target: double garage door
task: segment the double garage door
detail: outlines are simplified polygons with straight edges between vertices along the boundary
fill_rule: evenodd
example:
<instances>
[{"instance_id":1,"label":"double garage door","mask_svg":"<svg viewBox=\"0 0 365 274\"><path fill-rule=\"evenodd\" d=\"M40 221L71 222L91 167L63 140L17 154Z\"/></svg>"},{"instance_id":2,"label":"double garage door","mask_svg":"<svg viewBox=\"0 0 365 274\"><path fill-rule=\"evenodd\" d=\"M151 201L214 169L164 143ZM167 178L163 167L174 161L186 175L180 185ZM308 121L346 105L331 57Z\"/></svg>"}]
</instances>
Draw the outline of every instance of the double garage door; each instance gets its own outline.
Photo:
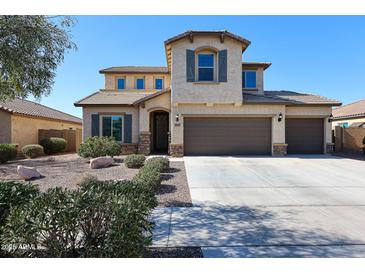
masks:
<instances>
[{"instance_id":1,"label":"double garage door","mask_svg":"<svg viewBox=\"0 0 365 274\"><path fill-rule=\"evenodd\" d=\"M184 117L184 155L271 155L271 118L245 118L191 117ZM286 119L286 142L288 145L288 153L296 154L305 153L323 153L323 119Z\"/></svg>"},{"instance_id":2,"label":"double garage door","mask_svg":"<svg viewBox=\"0 0 365 274\"><path fill-rule=\"evenodd\" d=\"M271 118L197 118L192 118L186 117L184 120L184 151L185 155L271 155Z\"/></svg>"}]
</instances>

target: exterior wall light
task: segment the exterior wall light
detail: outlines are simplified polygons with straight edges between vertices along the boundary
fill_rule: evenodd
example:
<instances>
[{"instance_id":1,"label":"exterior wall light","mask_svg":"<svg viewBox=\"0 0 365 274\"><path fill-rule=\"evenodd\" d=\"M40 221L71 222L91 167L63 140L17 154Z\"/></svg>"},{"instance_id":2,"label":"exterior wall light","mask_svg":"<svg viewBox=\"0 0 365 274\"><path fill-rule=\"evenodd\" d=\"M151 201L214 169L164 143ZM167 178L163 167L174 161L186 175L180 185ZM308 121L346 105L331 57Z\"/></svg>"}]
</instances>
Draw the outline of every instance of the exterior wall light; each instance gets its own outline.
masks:
<instances>
[{"instance_id":1,"label":"exterior wall light","mask_svg":"<svg viewBox=\"0 0 365 274\"><path fill-rule=\"evenodd\" d=\"M279 113L278 118L278 122L281 122L283 118L283 114L281 113Z\"/></svg>"},{"instance_id":2,"label":"exterior wall light","mask_svg":"<svg viewBox=\"0 0 365 274\"><path fill-rule=\"evenodd\" d=\"M176 113L175 120L178 124L179 120L180 114L178 113Z\"/></svg>"},{"instance_id":3,"label":"exterior wall light","mask_svg":"<svg viewBox=\"0 0 365 274\"><path fill-rule=\"evenodd\" d=\"M331 123L333 120L333 115L331 114L328 119L328 123Z\"/></svg>"}]
</instances>

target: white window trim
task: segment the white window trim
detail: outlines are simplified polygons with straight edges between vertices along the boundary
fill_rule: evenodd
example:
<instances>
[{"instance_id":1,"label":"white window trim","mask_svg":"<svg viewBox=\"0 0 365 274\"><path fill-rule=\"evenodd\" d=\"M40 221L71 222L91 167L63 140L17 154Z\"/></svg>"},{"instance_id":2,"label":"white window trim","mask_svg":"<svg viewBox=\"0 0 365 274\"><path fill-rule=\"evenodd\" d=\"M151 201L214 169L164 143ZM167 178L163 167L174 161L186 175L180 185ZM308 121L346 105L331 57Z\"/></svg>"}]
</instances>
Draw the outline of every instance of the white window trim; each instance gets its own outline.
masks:
<instances>
[{"instance_id":1,"label":"white window trim","mask_svg":"<svg viewBox=\"0 0 365 274\"><path fill-rule=\"evenodd\" d=\"M136 77L135 80L135 87L136 91L138 88L137 87L137 80L142 79L143 79L143 89L138 89L140 90L145 90L146 88L146 81L145 77Z\"/></svg>"},{"instance_id":2,"label":"white window trim","mask_svg":"<svg viewBox=\"0 0 365 274\"><path fill-rule=\"evenodd\" d=\"M247 86L246 82L247 78L245 75L245 87L243 87L243 89L257 89L258 83L257 70L243 70L242 73L243 71L246 75L246 72L255 72L255 78L256 80L255 87L246 87Z\"/></svg>"},{"instance_id":3,"label":"white window trim","mask_svg":"<svg viewBox=\"0 0 365 274\"><path fill-rule=\"evenodd\" d=\"M162 86L161 90L163 90L165 86L165 81L164 77L154 77L154 89L157 89L156 84L156 80L161 79L162 81Z\"/></svg>"},{"instance_id":4,"label":"white window trim","mask_svg":"<svg viewBox=\"0 0 365 274\"><path fill-rule=\"evenodd\" d=\"M217 82L218 69L217 60L217 53L207 50L209 51L200 51L195 54L195 62L196 66L195 70L196 74L195 76L196 82L203 83L208 83ZM208 81L200 80L199 77L199 68L212 68L210 67L199 67L199 54L209 54L213 55L213 81Z\"/></svg>"},{"instance_id":5,"label":"white window trim","mask_svg":"<svg viewBox=\"0 0 365 274\"><path fill-rule=\"evenodd\" d=\"M115 116L123 118L122 119L122 130L121 141L116 141L119 143L124 143L124 115L117 115L109 114L111 115L104 114L106 115L100 115L99 122L99 136L103 136L103 117L111 117ZM112 126L111 128L111 137L112 135Z\"/></svg>"}]
</instances>

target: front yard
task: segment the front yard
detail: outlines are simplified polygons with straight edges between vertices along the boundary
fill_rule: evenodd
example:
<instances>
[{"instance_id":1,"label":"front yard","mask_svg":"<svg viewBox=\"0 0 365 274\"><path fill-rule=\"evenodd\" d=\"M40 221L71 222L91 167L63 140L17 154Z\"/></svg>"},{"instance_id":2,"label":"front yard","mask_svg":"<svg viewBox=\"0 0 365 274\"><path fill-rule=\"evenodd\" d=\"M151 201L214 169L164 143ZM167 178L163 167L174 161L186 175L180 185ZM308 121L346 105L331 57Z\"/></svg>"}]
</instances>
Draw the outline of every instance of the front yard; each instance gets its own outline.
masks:
<instances>
[{"instance_id":1,"label":"front yard","mask_svg":"<svg viewBox=\"0 0 365 274\"><path fill-rule=\"evenodd\" d=\"M126 168L123 162L124 157L115 157L116 163L112 166L106 168L96 169L91 169L87 161L76 154L65 154L61 155L40 157L35 159L26 159L9 162L5 164L0 165L0 181L16 181L21 180L16 171L18 165L22 165L36 168L41 173L42 177L31 181L29 183L37 185L41 191L45 191L50 188L59 187L72 189L76 189L83 178L89 174L96 176L100 180L127 180L131 179L138 173L139 169ZM184 162L182 161L170 161L170 167L168 171L162 175L163 182L156 192L157 199L160 206L191 206L191 200L186 177Z\"/></svg>"}]
</instances>

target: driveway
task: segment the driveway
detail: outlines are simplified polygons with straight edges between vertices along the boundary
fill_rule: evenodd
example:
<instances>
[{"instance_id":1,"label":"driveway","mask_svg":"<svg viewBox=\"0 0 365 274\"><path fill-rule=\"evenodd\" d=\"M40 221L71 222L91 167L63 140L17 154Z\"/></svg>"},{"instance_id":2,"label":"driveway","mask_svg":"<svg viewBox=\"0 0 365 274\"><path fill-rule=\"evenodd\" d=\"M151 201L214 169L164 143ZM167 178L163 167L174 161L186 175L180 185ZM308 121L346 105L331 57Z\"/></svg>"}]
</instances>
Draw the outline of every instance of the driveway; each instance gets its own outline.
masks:
<instances>
[{"instance_id":1,"label":"driveway","mask_svg":"<svg viewBox=\"0 0 365 274\"><path fill-rule=\"evenodd\" d=\"M263 157L184 157L190 191L194 207L190 208L159 208L154 214L156 225L154 236L154 245L175 247L192 246L201 246L205 257L365 257L365 162L331 156L292 156L283 158Z\"/></svg>"}]
</instances>

